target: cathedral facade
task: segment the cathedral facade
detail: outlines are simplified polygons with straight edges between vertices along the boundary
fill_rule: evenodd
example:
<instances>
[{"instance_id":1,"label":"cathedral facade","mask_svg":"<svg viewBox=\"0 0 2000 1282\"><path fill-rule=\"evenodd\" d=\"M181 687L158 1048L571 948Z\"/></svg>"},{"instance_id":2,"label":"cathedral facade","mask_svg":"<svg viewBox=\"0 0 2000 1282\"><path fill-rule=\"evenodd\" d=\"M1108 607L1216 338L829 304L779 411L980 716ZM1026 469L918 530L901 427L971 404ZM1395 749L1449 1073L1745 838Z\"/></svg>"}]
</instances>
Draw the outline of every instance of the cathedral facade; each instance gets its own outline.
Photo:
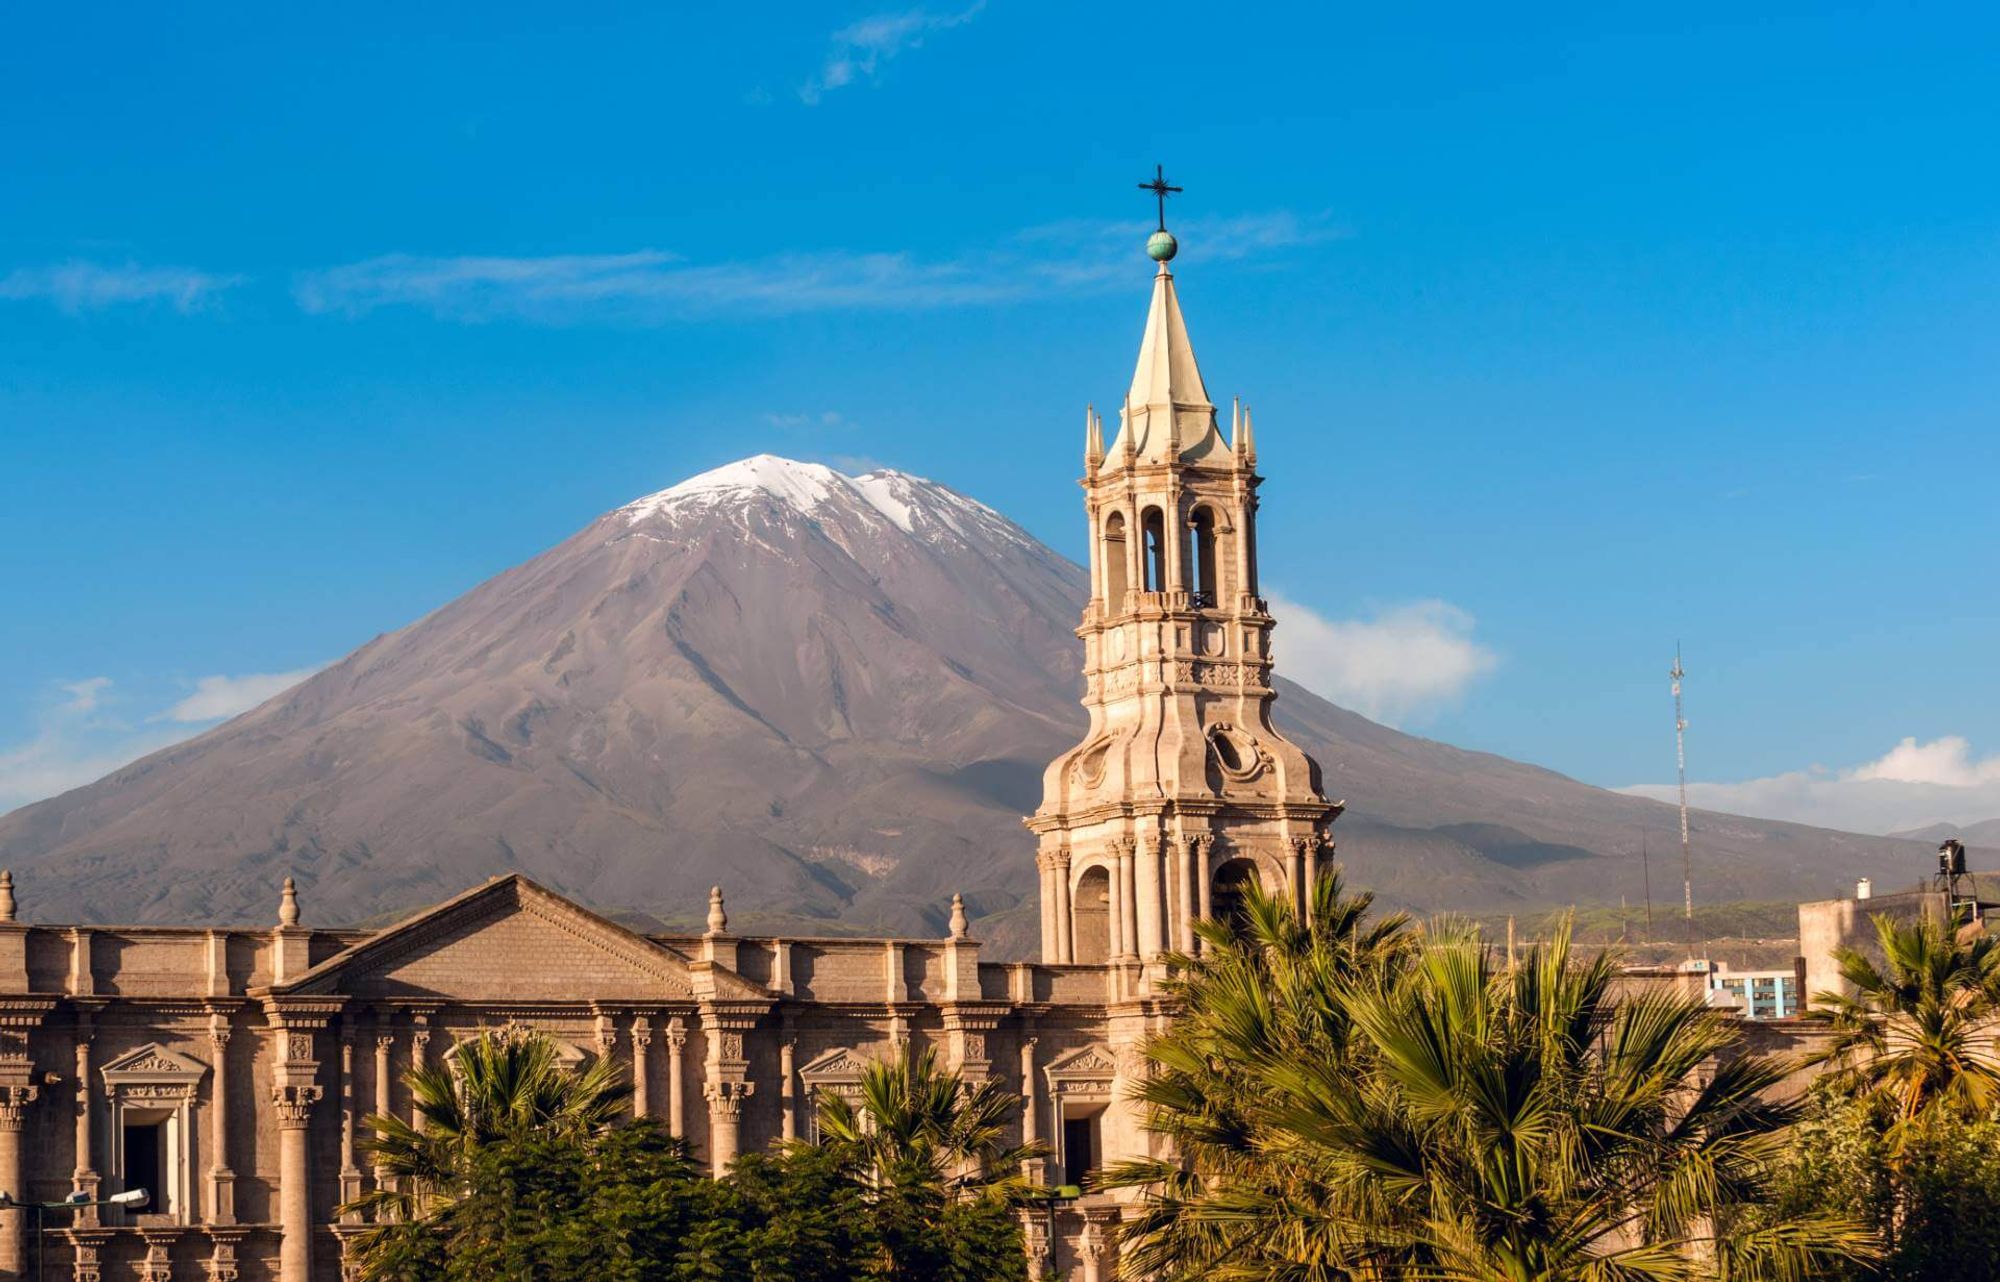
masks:
<instances>
[{"instance_id":1,"label":"cathedral facade","mask_svg":"<svg viewBox=\"0 0 2000 1282\"><path fill-rule=\"evenodd\" d=\"M1304 900L1340 808L1325 797L1316 765L1272 726L1271 617L1258 589L1256 452L1250 415L1236 410L1224 437L1191 349L1168 262L1177 248L1163 230L1147 246L1158 266L1137 367L1111 444L1096 413L1087 414L1084 484L1092 594L1081 621L1090 726L1082 742L1047 768L1042 805L1030 819L1041 874L1041 961L987 962L956 904L946 939L791 939L732 935L721 890L713 891L703 934L667 937L633 932L519 876L496 879L382 930L314 929L287 879L270 929L29 925L0 873L0 1194L0 1278L67 1276L78 1282L334 1282L352 1275L348 1246L364 1226L338 1209L377 1180L360 1145L368 1114L410 1114L404 1077L415 1065L448 1063L458 1043L497 1027L540 1029L576 1058L613 1058L630 1077L634 1113L661 1118L718 1172L743 1150L811 1135L817 1095L853 1089L865 1064L909 1042L930 1047L972 1079L1002 1078L1019 1091L1021 1136L1049 1148L1041 1179L1072 1184L1109 1161L1153 1152L1129 1090L1143 1073L1144 1043L1173 1013L1161 990L1168 954L1195 947L1194 922L1224 914L1249 882ZM1071 1279L1110 1279L1119 1202L1093 1194L1027 1224L1030 1251ZM34 1211L79 1192L90 1205ZM144 1201L99 1205L141 1189Z\"/></svg>"}]
</instances>

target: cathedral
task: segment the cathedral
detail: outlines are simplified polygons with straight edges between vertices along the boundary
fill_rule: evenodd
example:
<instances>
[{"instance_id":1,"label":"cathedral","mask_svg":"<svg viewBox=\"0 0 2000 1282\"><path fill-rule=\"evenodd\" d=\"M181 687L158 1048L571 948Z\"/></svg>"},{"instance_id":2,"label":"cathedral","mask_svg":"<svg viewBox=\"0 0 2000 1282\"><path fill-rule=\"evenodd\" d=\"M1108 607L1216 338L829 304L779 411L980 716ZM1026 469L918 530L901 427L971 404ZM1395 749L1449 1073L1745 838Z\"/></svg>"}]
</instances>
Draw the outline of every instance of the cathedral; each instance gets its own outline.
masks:
<instances>
[{"instance_id":1,"label":"cathedral","mask_svg":"<svg viewBox=\"0 0 2000 1282\"><path fill-rule=\"evenodd\" d=\"M1166 955L1195 948L1194 922L1226 914L1248 884L1289 894L1302 909L1341 806L1327 799L1316 764L1272 726L1272 620L1258 586L1256 443L1249 412L1232 409L1226 438L1195 359L1169 265L1178 247L1163 226L1146 247L1157 268L1135 372L1109 445L1099 416L1086 413L1083 483L1091 595L1080 622L1089 731L1046 770L1042 804L1029 818L1040 876L1040 962L985 961L956 902L945 939L772 938L731 934L723 890L711 891L705 931L687 937L638 934L520 876L500 877L380 930L315 928L288 878L271 928L54 926L21 920L10 877L0 873L0 1194L0 1278L67 1276L78 1282L333 1282L353 1276L348 1246L366 1226L338 1209L377 1180L360 1145L368 1115L411 1113L404 1077L415 1065L449 1063L460 1041L505 1026L545 1031L578 1061L610 1058L629 1074L633 1112L660 1118L717 1172L745 1149L811 1136L817 1095L854 1090L864 1065L906 1043L930 1046L971 1079L1001 1079L1019 1092L1021 1136L1049 1149L1039 1179L1073 1185L1106 1162L1152 1152L1130 1089L1144 1071L1143 1044L1173 1013L1162 991ZM1027 1223L1030 1254L1068 1279L1113 1277L1119 1201L1092 1193Z\"/></svg>"}]
</instances>

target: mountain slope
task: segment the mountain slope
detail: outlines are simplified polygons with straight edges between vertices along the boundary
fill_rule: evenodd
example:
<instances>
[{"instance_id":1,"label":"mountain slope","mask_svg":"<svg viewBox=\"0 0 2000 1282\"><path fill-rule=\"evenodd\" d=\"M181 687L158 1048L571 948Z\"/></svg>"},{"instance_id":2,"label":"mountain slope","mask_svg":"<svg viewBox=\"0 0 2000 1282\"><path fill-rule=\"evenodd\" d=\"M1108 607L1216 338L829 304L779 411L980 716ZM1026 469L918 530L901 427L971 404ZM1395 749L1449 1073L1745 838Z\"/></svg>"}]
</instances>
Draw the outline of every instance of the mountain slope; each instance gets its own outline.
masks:
<instances>
[{"instance_id":1,"label":"mountain slope","mask_svg":"<svg viewBox=\"0 0 2000 1282\"><path fill-rule=\"evenodd\" d=\"M433 901L497 872L518 869L586 902L643 917L692 921L713 882L727 887L734 924L936 933L948 894L960 889L996 943L1023 945L1033 919L1033 846L1019 819L1036 804L1041 767L1082 729L1075 623L1084 600L1083 572L989 509L940 486L891 471L855 477L767 456L736 463L606 514L572 537L233 721L72 792L0 817L0 860L13 864L34 917L96 921L260 921L269 918L277 880L296 872L315 921L359 920ZM1660 900L1673 899L1677 823L1670 807L1589 787L1548 771L1397 733L1281 682L1280 720L1323 763L1329 791L1351 803L1335 834L1353 875L1394 901L1429 909L1505 909L1640 895L1639 837L1648 835ZM1703 900L1836 894L1857 875L1922 867L1923 846L1707 814L1699 819L1695 876Z\"/></svg>"}]
</instances>

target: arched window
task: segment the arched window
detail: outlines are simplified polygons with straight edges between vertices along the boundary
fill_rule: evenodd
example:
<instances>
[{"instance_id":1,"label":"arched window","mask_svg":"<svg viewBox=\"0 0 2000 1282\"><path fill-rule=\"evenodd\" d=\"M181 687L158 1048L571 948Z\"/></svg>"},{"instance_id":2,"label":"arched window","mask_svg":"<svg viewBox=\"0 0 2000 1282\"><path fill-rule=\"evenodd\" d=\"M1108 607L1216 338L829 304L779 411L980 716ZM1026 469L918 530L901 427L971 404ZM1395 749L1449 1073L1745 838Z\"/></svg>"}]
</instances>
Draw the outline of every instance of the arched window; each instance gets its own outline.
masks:
<instances>
[{"instance_id":1,"label":"arched window","mask_svg":"<svg viewBox=\"0 0 2000 1282\"><path fill-rule=\"evenodd\" d=\"M1216 518L1214 510L1205 504L1194 509L1189 521L1189 527L1193 535L1193 559L1194 579L1191 587L1196 606L1214 606L1219 602L1220 585L1218 577Z\"/></svg>"},{"instance_id":2,"label":"arched window","mask_svg":"<svg viewBox=\"0 0 2000 1282\"><path fill-rule=\"evenodd\" d=\"M1164 591L1166 584L1166 549L1164 519L1159 508L1147 508L1141 517L1144 536L1144 590L1150 592Z\"/></svg>"},{"instance_id":3,"label":"arched window","mask_svg":"<svg viewBox=\"0 0 2000 1282\"><path fill-rule=\"evenodd\" d=\"M1103 964L1109 957L1110 900L1108 872L1103 866L1088 868L1079 878L1073 891L1071 912L1073 961L1079 964Z\"/></svg>"},{"instance_id":4,"label":"arched window","mask_svg":"<svg viewBox=\"0 0 2000 1282\"><path fill-rule=\"evenodd\" d=\"M1122 612L1128 584L1126 522L1123 512L1113 512L1105 519L1102 546L1102 564L1105 589L1105 608L1112 613Z\"/></svg>"},{"instance_id":5,"label":"arched window","mask_svg":"<svg viewBox=\"0 0 2000 1282\"><path fill-rule=\"evenodd\" d=\"M1241 934L1245 928L1244 909L1244 894L1246 887L1262 885L1254 863L1246 859L1234 859L1224 863L1215 873L1211 903L1214 920L1228 924L1234 932Z\"/></svg>"}]
</instances>

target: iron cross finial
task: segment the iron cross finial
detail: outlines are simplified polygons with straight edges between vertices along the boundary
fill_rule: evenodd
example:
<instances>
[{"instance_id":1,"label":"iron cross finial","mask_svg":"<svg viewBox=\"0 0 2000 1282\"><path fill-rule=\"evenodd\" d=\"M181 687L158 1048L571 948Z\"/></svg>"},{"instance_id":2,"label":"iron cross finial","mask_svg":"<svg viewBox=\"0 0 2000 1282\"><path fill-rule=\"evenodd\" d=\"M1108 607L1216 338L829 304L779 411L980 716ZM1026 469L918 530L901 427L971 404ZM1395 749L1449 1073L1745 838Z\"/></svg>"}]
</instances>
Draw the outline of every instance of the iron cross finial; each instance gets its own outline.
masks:
<instances>
[{"instance_id":1,"label":"iron cross finial","mask_svg":"<svg viewBox=\"0 0 2000 1282\"><path fill-rule=\"evenodd\" d=\"M1164 211L1165 201L1168 195L1183 192L1183 187L1169 185L1164 178L1163 166L1156 164L1156 176L1154 181L1138 184L1140 189L1150 191L1155 194L1158 206L1159 231L1165 232Z\"/></svg>"}]
</instances>

